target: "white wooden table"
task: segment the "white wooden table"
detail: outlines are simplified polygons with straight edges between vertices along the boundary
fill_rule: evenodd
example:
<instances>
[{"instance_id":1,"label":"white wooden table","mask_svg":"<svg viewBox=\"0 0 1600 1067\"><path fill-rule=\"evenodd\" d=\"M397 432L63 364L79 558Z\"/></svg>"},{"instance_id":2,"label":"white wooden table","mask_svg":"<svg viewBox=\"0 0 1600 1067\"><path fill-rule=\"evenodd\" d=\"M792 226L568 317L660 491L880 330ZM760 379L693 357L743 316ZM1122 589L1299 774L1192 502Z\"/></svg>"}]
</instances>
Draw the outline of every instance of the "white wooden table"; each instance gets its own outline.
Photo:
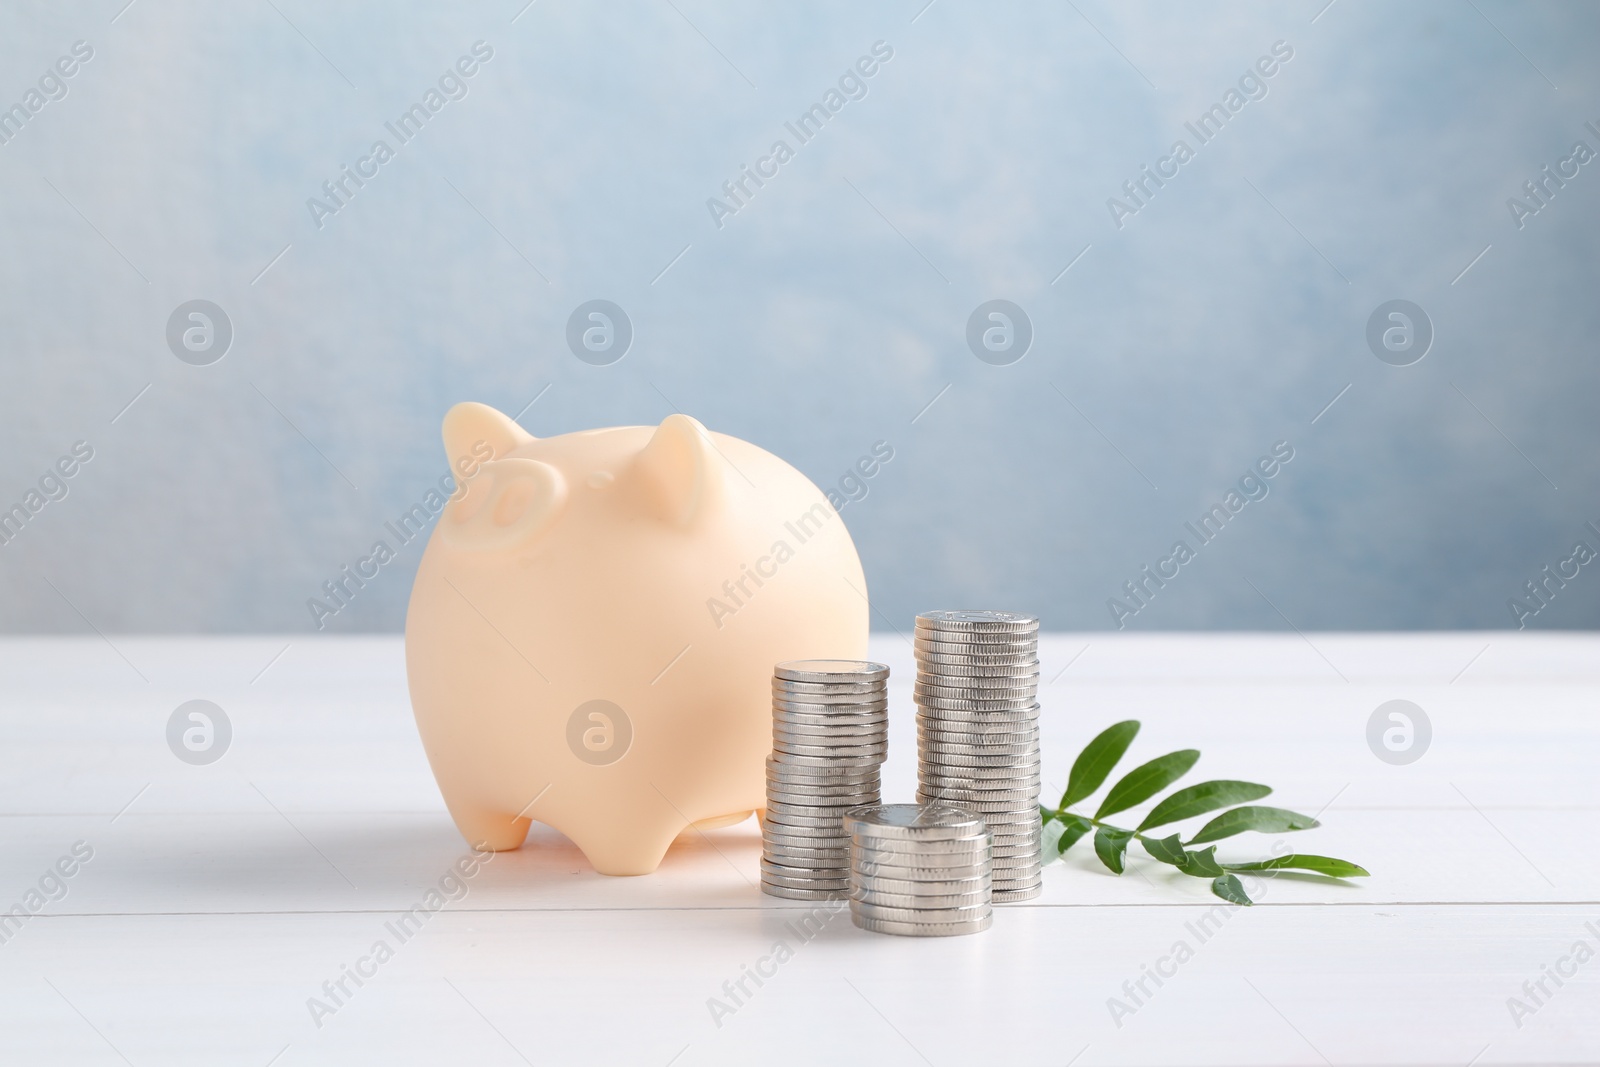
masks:
<instances>
[{"instance_id":1,"label":"white wooden table","mask_svg":"<svg viewBox=\"0 0 1600 1067\"><path fill-rule=\"evenodd\" d=\"M807 941L793 931L808 905L765 897L756 888L759 836L752 822L679 841L657 875L629 880L598 877L563 839L536 827L528 848L496 857L404 942L390 927L467 854L438 798L410 717L399 639L43 639L0 642L0 909L22 904L42 880L54 895L0 943L0 1064L646 1064L1460 1064L1600 1062L1600 957L1580 964L1567 954L1579 940L1600 951L1600 785L1600 636L1469 635L1053 636L1043 640L1045 792L1058 794L1073 756L1090 735L1121 717L1146 723L1128 763L1189 745L1205 752L1193 776L1247 778L1278 786L1271 803L1322 815L1324 827L1290 838L1299 849L1355 859L1374 875L1352 884L1274 879L1255 908L1216 912L1206 885L1141 859L1120 879L1101 870L1085 846L1047 869L1043 898L1002 908L987 934L923 941L865 934L838 913ZM192 697L217 701L233 721L231 749L210 766L187 766L169 752L163 731L173 708ZM873 647L896 671L887 798L910 799L914 775L910 645L891 633ZM1414 700L1434 725L1430 750L1406 767L1382 763L1366 745L1366 721L1380 702ZM708 1006L781 940L793 954L718 1023ZM381 940L393 949L328 1015L309 1009ZM1182 940L1194 955L1135 1002L1126 990ZM58 883L47 875L78 844L93 855ZM1272 838L1230 841L1224 855L1267 855ZM1548 994L1535 1002L1523 985L1543 980ZM1514 1020L1510 997L1536 1009ZM1137 1009L1114 1020L1111 998ZM1574 971L1557 986L1544 967Z\"/></svg>"}]
</instances>

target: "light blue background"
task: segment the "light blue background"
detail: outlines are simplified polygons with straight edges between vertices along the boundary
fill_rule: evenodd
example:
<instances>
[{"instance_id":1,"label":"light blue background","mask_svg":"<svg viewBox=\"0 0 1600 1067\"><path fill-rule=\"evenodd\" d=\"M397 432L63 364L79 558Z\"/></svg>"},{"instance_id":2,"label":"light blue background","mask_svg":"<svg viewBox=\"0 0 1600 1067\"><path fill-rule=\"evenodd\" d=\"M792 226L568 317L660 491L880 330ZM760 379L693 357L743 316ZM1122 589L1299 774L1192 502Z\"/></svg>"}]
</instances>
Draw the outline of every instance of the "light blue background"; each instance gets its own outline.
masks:
<instances>
[{"instance_id":1,"label":"light blue background","mask_svg":"<svg viewBox=\"0 0 1600 1067\"><path fill-rule=\"evenodd\" d=\"M80 38L96 55L0 154L0 502L9 507L79 438L96 456L0 555L0 626L9 631L312 631L305 602L445 472L437 424L451 402L474 398L517 413L535 434L657 421L676 408L779 453L828 488L880 439L895 455L843 514L863 555L879 629L933 606L1035 609L1049 628L1109 628L1108 601L1278 440L1294 447L1294 461L1134 619L1130 629L1510 627L1507 600L1600 522L1596 359L1600 162L1590 164L1519 230L1505 201L1600 123L1600 9L1589 3L1418 2L1185 5L935 3L735 5L703 1L446 5L213 4L114 0L87 5L9 4L0 15L0 105L10 105ZM495 50L468 87L320 230L305 205L480 38ZM1295 54L1230 125L1120 230L1105 205L1279 39ZM721 230L705 204L880 39L895 57ZM637 334L627 358L607 368L580 363L563 342L568 313L594 297L625 307ZM1376 360L1363 339L1369 313L1394 297L1420 303L1437 331L1426 359L1401 369ZM967 314L992 297L1019 303L1036 331L1027 357L1007 368L980 364L964 343ZM180 363L163 337L173 308L198 297L225 307L236 332L231 351L209 368ZM398 630L419 548L414 543L328 629ZM1600 624L1600 575L1585 567L1529 624L1541 628Z\"/></svg>"}]
</instances>

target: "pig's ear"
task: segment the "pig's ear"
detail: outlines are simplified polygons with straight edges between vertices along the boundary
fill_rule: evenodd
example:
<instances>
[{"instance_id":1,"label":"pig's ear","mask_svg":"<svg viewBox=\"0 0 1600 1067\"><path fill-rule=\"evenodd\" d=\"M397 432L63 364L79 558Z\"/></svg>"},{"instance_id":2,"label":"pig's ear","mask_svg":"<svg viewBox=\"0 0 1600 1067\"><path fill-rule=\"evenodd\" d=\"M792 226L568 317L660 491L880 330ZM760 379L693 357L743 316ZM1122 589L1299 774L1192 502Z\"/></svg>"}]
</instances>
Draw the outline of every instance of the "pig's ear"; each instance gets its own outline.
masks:
<instances>
[{"instance_id":1,"label":"pig's ear","mask_svg":"<svg viewBox=\"0 0 1600 1067\"><path fill-rule=\"evenodd\" d=\"M690 416L674 413L662 421L636 460L635 469L654 508L666 522L686 527L721 505L723 494L723 460L712 443L704 426Z\"/></svg>"},{"instance_id":2,"label":"pig's ear","mask_svg":"<svg viewBox=\"0 0 1600 1067\"><path fill-rule=\"evenodd\" d=\"M486 460L503 458L516 448L536 439L510 418L490 406L474 402L463 402L455 405L448 411L443 421L442 436L453 476L460 478L474 470Z\"/></svg>"},{"instance_id":3,"label":"pig's ear","mask_svg":"<svg viewBox=\"0 0 1600 1067\"><path fill-rule=\"evenodd\" d=\"M474 477L461 483L464 492L447 507L439 523L440 536L452 547L465 550L493 551L517 548L547 529L559 515L567 497L566 481L555 467L523 457L485 462Z\"/></svg>"}]
</instances>

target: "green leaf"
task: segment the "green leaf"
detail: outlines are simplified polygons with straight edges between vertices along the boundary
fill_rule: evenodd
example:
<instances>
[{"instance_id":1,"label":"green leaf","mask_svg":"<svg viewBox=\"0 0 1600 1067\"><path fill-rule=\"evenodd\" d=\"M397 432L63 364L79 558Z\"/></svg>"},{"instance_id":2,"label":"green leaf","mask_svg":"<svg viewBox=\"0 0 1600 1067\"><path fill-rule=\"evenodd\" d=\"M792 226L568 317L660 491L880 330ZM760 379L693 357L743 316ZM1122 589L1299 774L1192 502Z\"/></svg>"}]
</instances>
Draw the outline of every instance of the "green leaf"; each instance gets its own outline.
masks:
<instances>
[{"instance_id":1,"label":"green leaf","mask_svg":"<svg viewBox=\"0 0 1600 1067\"><path fill-rule=\"evenodd\" d=\"M1233 874L1225 874L1214 879L1211 886L1213 894L1224 900L1242 906L1251 906L1252 902L1239 881Z\"/></svg>"},{"instance_id":2,"label":"green leaf","mask_svg":"<svg viewBox=\"0 0 1600 1067\"><path fill-rule=\"evenodd\" d=\"M1191 845L1218 840L1248 831L1275 833L1309 829L1320 825L1317 819L1283 809L1264 806L1244 806L1227 811L1207 823L1190 841Z\"/></svg>"},{"instance_id":3,"label":"green leaf","mask_svg":"<svg viewBox=\"0 0 1600 1067\"><path fill-rule=\"evenodd\" d=\"M1227 872L1215 861L1215 845L1202 851L1184 851L1183 861L1179 866L1184 873L1197 877L1223 877Z\"/></svg>"},{"instance_id":4,"label":"green leaf","mask_svg":"<svg viewBox=\"0 0 1600 1067\"><path fill-rule=\"evenodd\" d=\"M1114 873L1123 874L1125 851L1134 834L1129 831L1117 830L1101 826L1094 837L1095 852L1105 866Z\"/></svg>"},{"instance_id":5,"label":"green leaf","mask_svg":"<svg viewBox=\"0 0 1600 1067\"><path fill-rule=\"evenodd\" d=\"M1181 866L1184 861L1185 853L1180 841L1178 834L1174 834L1162 839L1140 838L1141 843L1148 854L1159 861L1177 866Z\"/></svg>"},{"instance_id":6,"label":"green leaf","mask_svg":"<svg viewBox=\"0 0 1600 1067\"><path fill-rule=\"evenodd\" d=\"M1048 825L1053 820L1057 818L1058 812L1040 804L1039 809L1041 820L1044 825Z\"/></svg>"},{"instance_id":7,"label":"green leaf","mask_svg":"<svg viewBox=\"0 0 1600 1067\"><path fill-rule=\"evenodd\" d=\"M1062 854L1066 851L1087 833L1094 829L1093 824L1085 817L1072 813L1061 815L1060 820L1064 827L1063 831L1057 843L1057 852Z\"/></svg>"},{"instance_id":8,"label":"green leaf","mask_svg":"<svg viewBox=\"0 0 1600 1067\"><path fill-rule=\"evenodd\" d=\"M1111 771L1124 754L1139 730L1141 724L1136 720L1128 720L1115 724L1103 731L1088 743L1077 758L1071 769L1068 783L1058 807L1063 810L1093 794L1104 782Z\"/></svg>"},{"instance_id":9,"label":"green leaf","mask_svg":"<svg viewBox=\"0 0 1600 1067\"><path fill-rule=\"evenodd\" d=\"M1270 787L1254 783L1226 780L1214 780L1196 784L1175 792L1158 803L1136 829L1141 831L1179 821L1213 810L1262 798L1273 792Z\"/></svg>"},{"instance_id":10,"label":"green leaf","mask_svg":"<svg viewBox=\"0 0 1600 1067\"><path fill-rule=\"evenodd\" d=\"M1114 785L1105 798L1096 814L1097 819L1128 809L1150 798L1186 773L1200 757L1199 751L1190 749L1173 752L1146 763L1131 771Z\"/></svg>"},{"instance_id":11,"label":"green leaf","mask_svg":"<svg viewBox=\"0 0 1600 1067\"><path fill-rule=\"evenodd\" d=\"M1280 869L1302 870L1334 877L1355 877L1368 876L1369 872L1356 864L1335 858L1308 854L1289 854L1271 859L1247 863L1229 863L1222 866L1231 871L1260 871Z\"/></svg>"}]
</instances>

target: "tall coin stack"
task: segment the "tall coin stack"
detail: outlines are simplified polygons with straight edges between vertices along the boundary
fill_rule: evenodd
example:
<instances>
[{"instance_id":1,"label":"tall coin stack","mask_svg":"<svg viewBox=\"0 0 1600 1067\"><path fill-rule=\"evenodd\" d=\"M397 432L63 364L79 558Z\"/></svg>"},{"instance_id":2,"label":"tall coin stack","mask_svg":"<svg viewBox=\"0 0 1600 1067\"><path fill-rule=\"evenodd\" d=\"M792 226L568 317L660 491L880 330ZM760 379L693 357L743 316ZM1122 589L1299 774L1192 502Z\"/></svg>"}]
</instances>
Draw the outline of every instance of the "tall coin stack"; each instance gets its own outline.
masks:
<instances>
[{"instance_id":1,"label":"tall coin stack","mask_svg":"<svg viewBox=\"0 0 1600 1067\"><path fill-rule=\"evenodd\" d=\"M880 801L880 769L887 752L887 666L872 662L841 660L802 660L776 664L773 681L773 750L767 761L767 809L763 825L762 889L770 895L807 900L843 898L849 889L849 835L842 824L845 811Z\"/></svg>"},{"instance_id":2,"label":"tall coin stack","mask_svg":"<svg viewBox=\"0 0 1600 1067\"><path fill-rule=\"evenodd\" d=\"M888 804L854 808L843 820L850 832L850 908L855 925L876 932L915 936L946 936L987 930L991 923L991 833L980 815L946 805Z\"/></svg>"},{"instance_id":3,"label":"tall coin stack","mask_svg":"<svg viewBox=\"0 0 1600 1067\"><path fill-rule=\"evenodd\" d=\"M1038 618L999 610L928 611L916 617L914 646L918 665L914 696L918 708L919 802L952 804L981 815L993 832L993 902L1000 903L1032 899L1042 891L1041 821L1039 817L1040 771L1037 634Z\"/></svg>"}]
</instances>

